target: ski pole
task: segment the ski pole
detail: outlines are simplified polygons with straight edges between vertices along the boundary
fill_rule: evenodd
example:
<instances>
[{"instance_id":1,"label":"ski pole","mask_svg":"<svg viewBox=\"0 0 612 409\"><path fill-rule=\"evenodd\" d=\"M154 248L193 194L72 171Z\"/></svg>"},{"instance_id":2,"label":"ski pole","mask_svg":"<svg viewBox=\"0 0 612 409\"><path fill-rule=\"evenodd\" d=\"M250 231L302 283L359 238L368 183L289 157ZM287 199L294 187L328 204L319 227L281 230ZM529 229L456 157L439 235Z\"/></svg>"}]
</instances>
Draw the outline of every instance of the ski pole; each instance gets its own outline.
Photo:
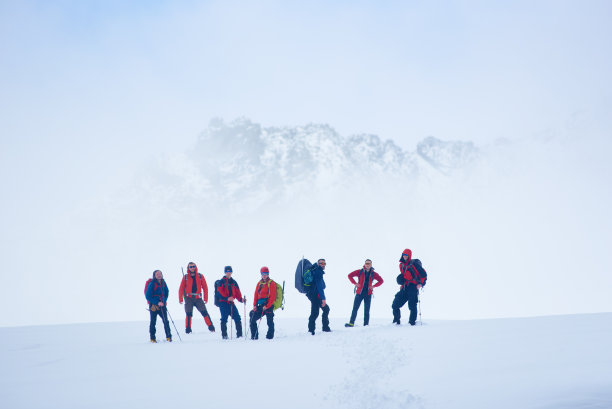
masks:
<instances>
[{"instance_id":1,"label":"ski pole","mask_svg":"<svg viewBox=\"0 0 612 409\"><path fill-rule=\"evenodd\" d=\"M234 305L233 300L230 304L230 340L234 339L233 338L233 309Z\"/></svg>"}]
</instances>

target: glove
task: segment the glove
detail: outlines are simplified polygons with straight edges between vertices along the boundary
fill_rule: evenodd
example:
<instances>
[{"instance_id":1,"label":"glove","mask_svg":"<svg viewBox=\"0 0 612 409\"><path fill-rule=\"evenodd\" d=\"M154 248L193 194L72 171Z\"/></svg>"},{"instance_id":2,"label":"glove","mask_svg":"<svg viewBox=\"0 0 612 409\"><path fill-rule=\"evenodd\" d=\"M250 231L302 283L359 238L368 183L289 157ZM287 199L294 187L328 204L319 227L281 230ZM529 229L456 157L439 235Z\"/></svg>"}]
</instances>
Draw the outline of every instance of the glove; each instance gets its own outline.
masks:
<instances>
[{"instance_id":1,"label":"glove","mask_svg":"<svg viewBox=\"0 0 612 409\"><path fill-rule=\"evenodd\" d=\"M151 305L150 310L150 311L154 312L158 311L159 307L156 305Z\"/></svg>"}]
</instances>

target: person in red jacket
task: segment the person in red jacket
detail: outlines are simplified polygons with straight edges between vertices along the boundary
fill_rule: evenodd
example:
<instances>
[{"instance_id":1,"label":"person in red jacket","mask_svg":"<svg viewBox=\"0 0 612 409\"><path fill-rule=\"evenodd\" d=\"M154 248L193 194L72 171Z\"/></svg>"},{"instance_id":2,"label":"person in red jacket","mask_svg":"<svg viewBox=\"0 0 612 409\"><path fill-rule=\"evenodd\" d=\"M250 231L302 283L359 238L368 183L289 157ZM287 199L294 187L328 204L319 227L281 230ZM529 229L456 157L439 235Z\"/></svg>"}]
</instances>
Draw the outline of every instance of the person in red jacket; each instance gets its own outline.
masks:
<instances>
[{"instance_id":1,"label":"person in red jacket","mask_svg":"<svg viewBox=\"0 0 612 409\"><path fill-rule=\"evenodd\" d=\"M419 291L426 283L427 279L427 274L425 270L422 266L421 261L417 259L412 259L412 251L405 248L400 259L400 273L397 278L397 282L401 285L400 290L396 295L392 304L393 316L393 324L400 325L401 312L400 311L401 307L407 302L410 311L409 324L414 326L416 322L417 314L418 297Z\"/></svg>"},{"instance_id":2,"label":"person in red jacket","mask_svg":"<svg viewBox=\"0 0 612 409\"><path fill-rule=\"evenodd\" d=\"M253 309L250 315L250 319L251 339L258 339L258 322L263 316L265 313L267 321L268 329L266 336L267 339L273 339L274 335L274 323L273 319L274 315L274 304L277 294L277 290L276 283L269 278L269 268L264 266L260 270L262 279L257 284L254 295Z\"/></svg>"},{"instance_id":3,"label":"person in red jacket","mask_svg":"<svg viewBox=\"0 0 612 409\"><path fill-rule=\"evenodd\" d=\"M234 303L234 299L240 302L246 302L242 295L237 282L232 277L233 270L231 266L226 266L224 269L224 277L215 282L215 304L219 307L221 315L221 327L222 339L228 339L227 330L227 323L228 317L231 317L234 321L236 325L236 337L238 338L242 337L242 327L241 318L237 309Z\"/></svg>"},{"instance_id":4,"label":"person in red jacket","mask_svg":"<svg viewBox=\"0 0 612 409\"><path fill-rule=\"evenodd\" d=\"M215 328L213 325L205 305L208 301L208 289L206 281L203 275L199 273L195 263L189 262L187 268L188 274L184 275L179 288L179 303L182 304L185 299L185 303L186 321L185 319L186 333L188 334L192 332L191 325L194 305L202 315L208 328L211 332L215 332Z\"/></svg>"},{"instance_id":5,"label":"person in red jacket","mask_svg":"<svg viewBox=\"0 0 612 409\"><path fill-rule=\"evenodd\" d=\"M371 260L367 258L362 269L351 272L348 276L349 281L356 286L355 289L355 296L353 308L349 323L345 324L345 327L354 327L354 323L356 319L357 313L362 301L364 302L364 326L369 325L369 315L371 302L371 298L373 293L373 288L382 285L384 281L380 275L374 271ZM357 276L358 281L354 281ZM376 280L375 284L372 283Z\"/></svg>"}]
</instances>

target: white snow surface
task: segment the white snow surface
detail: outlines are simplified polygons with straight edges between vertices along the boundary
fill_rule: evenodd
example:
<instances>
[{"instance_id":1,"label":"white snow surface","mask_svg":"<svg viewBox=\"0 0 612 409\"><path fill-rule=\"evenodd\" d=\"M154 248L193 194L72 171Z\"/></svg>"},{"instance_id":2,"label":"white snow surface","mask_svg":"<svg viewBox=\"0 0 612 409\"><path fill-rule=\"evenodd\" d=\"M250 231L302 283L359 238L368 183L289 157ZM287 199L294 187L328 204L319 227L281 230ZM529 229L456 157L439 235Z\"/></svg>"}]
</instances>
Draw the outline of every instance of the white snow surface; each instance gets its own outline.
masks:
<instances>
[{"instance_id":1,"label":"white snow surface","mask_svg":"<svg viewBox=\"0 0 612 409\"><path fill-rule=\"evenodd\" d=\"M1 379L0 394L3 408L106 408L198 407L215 408L527 408L612 408L612 313L466 321L448 321L426 320L413 328L405 324L398 327L385 320L374 320L369 327L344 328L342 320L332 319L332 333L306 334L306 319L283 318L281 311L276 318L276 336L274 340L221 340L219 332L213 334L206 330L201 319L194 321L194 334L181 334L183 341L148 343L148 322L100 323L0 328ZM183 311L171 311L177 327L182 330Z\"/></svg>"}]
</instances>

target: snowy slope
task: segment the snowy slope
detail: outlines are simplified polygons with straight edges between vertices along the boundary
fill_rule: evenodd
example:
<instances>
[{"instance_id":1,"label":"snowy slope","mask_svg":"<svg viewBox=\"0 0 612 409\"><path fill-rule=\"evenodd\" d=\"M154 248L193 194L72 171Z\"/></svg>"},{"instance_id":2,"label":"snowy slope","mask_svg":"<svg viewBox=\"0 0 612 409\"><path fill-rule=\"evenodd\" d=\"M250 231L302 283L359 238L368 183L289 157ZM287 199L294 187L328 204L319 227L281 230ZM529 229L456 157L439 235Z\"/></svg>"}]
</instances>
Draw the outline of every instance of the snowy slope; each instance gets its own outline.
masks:
<instances>
[{"instance_id":1,"label":"snowy slope","mask_svg":"<svg viewBox=\"0 0 612 409\"><path fill-rule=\"evenodd\" d=\"M612 401L612 313L531 318L470 321L426 321L424 326L392 326L386 321L376 321L368 328L345 329L339 320L332 320L333 333L311 336L305 333L306 319L277 319L277 337L272 341L221 340L219 333L211 334L198 322L192 335L181 334L184 342L149 344L146 322L0 328L0 350L2 366L0 389L2 408L127 408L176 407L242 408L611 408ZM183 316L176 310L173 317L179 329Z\"/></svg>"}]
</instances>

